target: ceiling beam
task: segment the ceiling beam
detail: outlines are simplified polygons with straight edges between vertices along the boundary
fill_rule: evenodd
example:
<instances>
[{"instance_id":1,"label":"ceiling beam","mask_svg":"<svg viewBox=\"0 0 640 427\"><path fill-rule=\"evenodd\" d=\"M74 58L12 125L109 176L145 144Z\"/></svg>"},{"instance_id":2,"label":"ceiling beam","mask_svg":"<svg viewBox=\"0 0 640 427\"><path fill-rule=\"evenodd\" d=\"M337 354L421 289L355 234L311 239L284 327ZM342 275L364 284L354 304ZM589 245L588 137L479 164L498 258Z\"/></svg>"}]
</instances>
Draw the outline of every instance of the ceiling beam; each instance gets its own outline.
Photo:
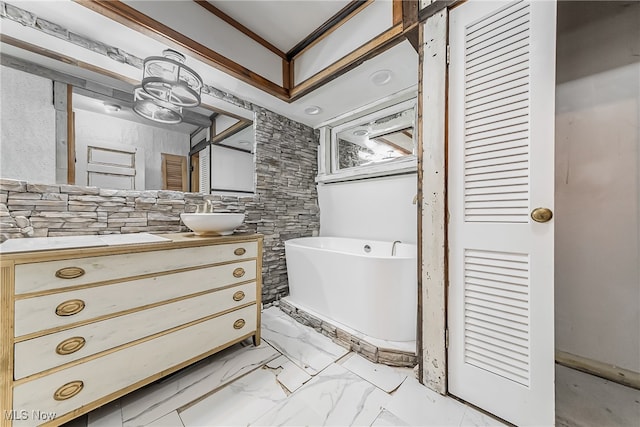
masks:
<instances>
[{"instance_id":1,"label":"ceiling beam","mask_svg":"<svg viewBox=\"0 0 640 427\"><path fill-rule=\"evenodd\" d=\"M419 52L419 32L418 28L419 16L419 0L405 0L400 2L402 11L402 21L405 37L413 47L417 54Z\"/></svg>"},{"instance_id":2,"label":"ceiling beam","mask_svg":"<svg viewBox=\"0 0 640 427\"><path fill-rule=\"evenodd\" d=\"M194 57L217 69L222 71L242 81L260 89L284 101L289 101L288 91L283 87L276 84L205 46L140 12L136 9L120 1L96 0L73 0L79 4L110 19L155 39L175 49L188 51Z\"/></svg>"},{"instance_id":3,"label":"ceiling beam","mask_svg":"<svg viewBox=\"0 0 640 427\"><path fill-rule=\"evenodd\" d=\"M21 71L55 81L78 87L86 87L87 81L83 79L52 70L22 59L8 55L4 53L0 53L0 61L1 65L5 66Z\"/></svg>"},{"instance_id":4,"label":"ceiling beam","mask_svg":"<svg viewBox=\"0 0 640 427\"><path fill-rule=\"evenodd\" d=\"M319 27L288 51L286 54L287 59L291 60L303 53L306 50L314 45L337 29L343 24L373 2L373 0L359 0L355 1L352 1L342 9L326 21Z\"/></svg>"},{"instance_id":5,"label":"ceiling beam","mask_svg":"<svg viewBox=\"0 0 640 427\"><path fill-rule=\"evenodd\" d=\"M263 46L282 58L283 59L287 59L286 54L282 51L257 34L217 8L206 0L192 0L194 1L208 11L235 28Z\"/></svg>"}]
</instances>

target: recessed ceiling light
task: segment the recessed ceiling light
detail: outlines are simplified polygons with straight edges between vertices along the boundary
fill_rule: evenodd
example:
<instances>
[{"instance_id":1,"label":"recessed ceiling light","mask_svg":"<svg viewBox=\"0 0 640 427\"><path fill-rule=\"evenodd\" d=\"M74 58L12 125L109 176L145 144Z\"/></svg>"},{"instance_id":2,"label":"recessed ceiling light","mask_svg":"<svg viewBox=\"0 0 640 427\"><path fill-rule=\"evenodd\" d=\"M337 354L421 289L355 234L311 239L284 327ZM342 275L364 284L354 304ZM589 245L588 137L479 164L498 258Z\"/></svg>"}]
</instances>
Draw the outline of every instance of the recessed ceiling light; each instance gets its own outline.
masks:
<instances>
[{"instance_id":1,"label":"recessed ceiling light","mask_svg":"<svg viewBox=\"0 0 640 427\"><path fill-rule=\"evenodd\" d=\"M120 111L121 107L119 105L108 103L104 103L104 107L105 111L110 112L116 112Z\"/></svg>"},{"instance_id":2,"label":"recessed ceiling light","mask_svg":"<svg viewBox=\"0 0 640 427\"><path fill-rule=\"evenodd\" d=\"M320 107L311 105L305 108L304 112L309 115L315 115L319 114L322 110Z\"/></svg>"},{"instance_id":3,"label":"recessed ceiling light","mask_svg":"<svg viewBox=\"0 0 640 427\"><path fill-rule=\"evenodd\" d=\"M250 142L246 140L240 140L238 143L241 145L250 145Z\"/></svg>"},{"instance_id":4,"label":"recessed ceiling light","mask_svg":"<svg viewBox=\"0 0 640 427\"><path fill-rule=\"evenodd\" d=\"M392 77L392 72L389 70L384 69L386 70L379 70L371 74L370 78L371 82L375 85L380 86L384 85L390 82Z\"/></svg>"},{"instance_id":5,"label":"recessed ceiling light","mask_svg":"<svg viewBox=\"0 0 640 427\"><path fill-rule=\"evenodd\" d=\"M369 132L367 130L363 129L358 129L360 130L355 130L353 133L354 136L364 136L368 135Z\"/></svg>"}]
</instances>

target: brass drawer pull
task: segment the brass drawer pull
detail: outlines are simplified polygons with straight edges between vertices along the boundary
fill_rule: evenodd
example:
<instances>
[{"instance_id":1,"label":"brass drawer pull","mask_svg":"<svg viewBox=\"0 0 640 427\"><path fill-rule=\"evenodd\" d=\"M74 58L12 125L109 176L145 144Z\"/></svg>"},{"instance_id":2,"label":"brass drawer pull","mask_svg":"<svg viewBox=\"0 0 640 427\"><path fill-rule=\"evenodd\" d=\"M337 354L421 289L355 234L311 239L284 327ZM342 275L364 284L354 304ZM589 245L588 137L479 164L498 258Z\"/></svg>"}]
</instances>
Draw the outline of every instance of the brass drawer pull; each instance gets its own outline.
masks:
<instances>
[{"instance_id":1,"label":"brass drawer pull","mask_svg":"<svg viewBox=\"0 0 640 427\"><path fill-rule=\"evenodd\" d=\"M234 254L238 256L244 255L246 253L246 249L244 248L238 248L234 250Z\"/></svg>"},{"instance_id":2,"label":"brass drawer pull","mask_svg":"<svg viewBox=\"0 0 640 427\"><path fill-rule=\"evenodd\" d=\"M237 268L233 271L233 275L235 278L239 278L244 276L245 274L245 270L242 268Z\"/></svg>"},{"instance_id":3,"label":"brass drawer pull","mask_svg":"<svg viewBox=\"0 0 640 427\"><path fill-rule=\"evenodd\" d=\"M82 337L73 337L66 339L59 343L56 348L56 353L60 355L66 355L71 354L78 351L84 347L86 340Z\"/></svg>"},{"instance_id":4,"label":"brass drawer pull","mask_svg":"<svg viewBox=\"0 0 640 427\"><path fill-rule=\"evenodd\" d=\"M56 315L61 316L71 316L76 314L82 311L85 307L85 302L79 299L72 299L74 300L69 300L61 303L56 307L55 311Z\"/></svg>"},{"instance_id":5,"label":"brass drawer pull","mask_svg":"<svg viewBox=\"0 0 640 427\"><path fill-rule=\"evenodd\" d=\"M82 391L84 385L83 381L77 380L65 384L57 389L52 397L57 401L63 401L71 398L75 396Z\"/></svg>"},{"instance_id":6,"label":"brass drawer pull","mask_svg":"<svg viewBox=\"0 0 640 427\"><path fill-rule=\"evenodd\" d=\"M245 298L245 293L242 291L238 291L233 294L233 300L236 301L240 301Z\"/></svg>"},{"instance_id":7,"label":"brass drawer pull","mask_svg":"<svg viewBox=\"0 0 640 427\"><path fill-rule=\"evenodd\" d=\"M240 329L244 327L246 322L245 321L244 319L239 319L235 321L233 325L234 329Z\"/></svg>"},{"instance_id":8,"label":"brass drawer pull","mask_svg":"<svg viewBox=\"0 0 640 427\"><path fill-rule=\"evenodd\" d=\"M60 269L56 271L55 276L62 279L74 279L82 276L85 274L85 270L79 267L66 267Z\"/></svg>"}]
</instances>

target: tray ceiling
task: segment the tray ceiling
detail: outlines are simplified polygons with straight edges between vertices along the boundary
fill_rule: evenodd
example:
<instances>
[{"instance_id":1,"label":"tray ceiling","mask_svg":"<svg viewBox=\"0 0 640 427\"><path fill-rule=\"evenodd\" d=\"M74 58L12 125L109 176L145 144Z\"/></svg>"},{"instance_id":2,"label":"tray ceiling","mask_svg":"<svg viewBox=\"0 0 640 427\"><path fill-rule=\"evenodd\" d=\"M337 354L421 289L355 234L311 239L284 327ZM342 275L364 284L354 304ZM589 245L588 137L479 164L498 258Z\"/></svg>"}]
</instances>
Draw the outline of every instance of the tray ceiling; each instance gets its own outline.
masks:
<instances>
[{"instance_id":1,"label":"tray ceiling","mask_svg":"<svg viewBox=\"0 0 640 427\"><path fill-rule=\"evenodd\" d=\"M346 6L351 1L339 0L309 1L250 0L244 1L209 0L208 2L284 52L288 51Z\"/></svg>"}]
</instances>

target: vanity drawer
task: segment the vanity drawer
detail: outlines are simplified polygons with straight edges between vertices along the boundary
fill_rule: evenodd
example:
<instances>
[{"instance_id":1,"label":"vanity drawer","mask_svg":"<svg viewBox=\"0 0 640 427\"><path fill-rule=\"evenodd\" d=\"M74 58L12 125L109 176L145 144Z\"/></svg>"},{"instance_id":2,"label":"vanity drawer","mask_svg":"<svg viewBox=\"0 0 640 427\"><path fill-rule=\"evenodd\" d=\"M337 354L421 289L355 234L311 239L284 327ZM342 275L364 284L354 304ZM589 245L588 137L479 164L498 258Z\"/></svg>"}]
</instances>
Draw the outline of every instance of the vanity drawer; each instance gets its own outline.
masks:
<instances>
[{"instance_id":1,"label":"vanity drawer","mask_svg":"<svg viewBox=\"0 0 640 427\"><path fill-rule=\"evenodd\" d=\"M118 351L13 387L13 408L35 408L43 412L54 412L59 416L155 375L159 378L164 371L249 334L256 330L257 314L257 307L253 305L229 313ZM14 420L14 425L28 425L29 421ZM56 393L61 400L54 399Z\"/></svg>"},{"instance_id":2,"label":"vanity drawer","mask_svg":"<svg viewBox=\"0 0 640 427\"><path fill-rule=\"evenodd\" d=\"M78 327L17 343L14 348L15 359L14 378L20 379L133 341L228 310L256 301L256 283L252 282L189 298Z\"/></svg>"},{"instance_id":3,"label":"vanity drawer","mask_svg":"<svg viewBox=\"0 0 640 427\"><path fill-rule=\"evenodd\" d=\"M247 242L144 252L138 252L129 254L102 256L23 264L15 265L15 294L31 293L123 278L198 266L253 258L257 257L257 242Z\"/></svg>"},{"instance_id":4,"label":"vanity drawer","mask_svg":"<svg viewBox=\"0 0 640 427\"><path fill-rule=\"evenodd\" d=\"M15 323L14 328L16 337L61 327L88 320L176 298L247 281L254 281L256 277L256 260L249 260L240 262L186 271L107 285L15 300Z\"/></svg>"}]
</instances>

